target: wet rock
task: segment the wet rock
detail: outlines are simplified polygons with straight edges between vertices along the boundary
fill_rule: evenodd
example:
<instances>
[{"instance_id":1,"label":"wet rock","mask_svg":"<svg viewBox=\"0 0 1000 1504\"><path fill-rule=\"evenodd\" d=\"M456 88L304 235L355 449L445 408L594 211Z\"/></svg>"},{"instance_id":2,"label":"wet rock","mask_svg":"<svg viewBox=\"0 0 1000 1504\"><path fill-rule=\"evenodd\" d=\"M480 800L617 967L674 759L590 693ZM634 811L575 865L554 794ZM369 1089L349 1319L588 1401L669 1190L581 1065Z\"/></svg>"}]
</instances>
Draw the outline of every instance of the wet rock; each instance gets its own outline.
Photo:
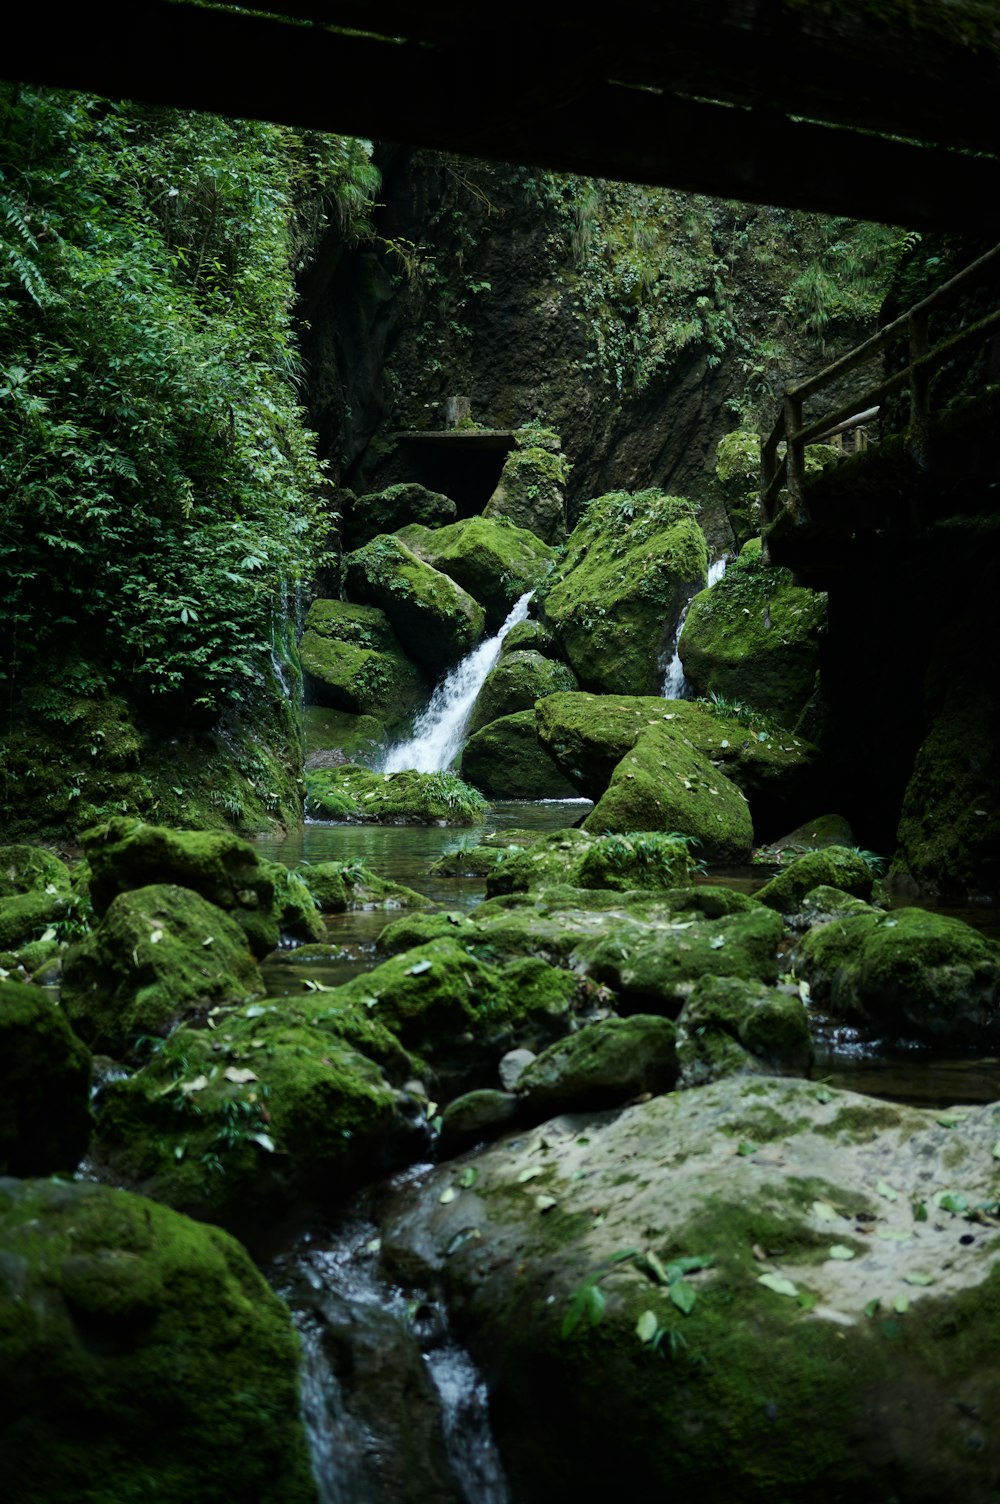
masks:
<instances>
[{"instance_id":1,"label":"wet rock","mask_svg":"<svg viewBox=\"0 0 1000 1504\"><path fill-rule=\"evenodd\" d=\"M386 614L399 640L406 644L409 655L433 675L459 661L483 635L486 617L482 606L444 574L421 561L397 536L381 535L345 559L346 589L355 600L378 607Z\"/></svg>"},{"instance_id":2,"label":"wet rock","mask_svg":"<svg viewBox=\"0 0 1000 1504\"><path fill-rule=\"evenodd\" d=\"M520 1078L527 1066L531 1064L536 1057L534 1052L521 1048L517 1048L507 1053L501 1060L499 1066L499 1072L502 1085L507 1092L513 1092L516 1088Z\"/></svg>"},{"instance_id":3,"label":"wet rock","mask_svg":"<svg viewBox=\"0 0 1000 1504\"><path fill-rule=\"evenodd\" d=\"M498 719L524 711L533 711L536 701L552 693L573 691L577 688L575 677L567 666L533 651L525 651L503 653L496 665L489 673L475 701L468 724L469 736Z\"/></svg>"},{"instance_id":4,"label":"wet rock","mask_svg":"<svg viewBox=\"0 0 1000 1504\"><path fill-rule=\"evenodd\" d=\"M793 912L815 887L835 888L855 898L867 899L871 896L873 881L872 870L858 851L833 845L799 857L755 893L758 901L781 912Z\"/></svg>"},{"instance_id":5,"label":"wet rock","mask_svg":"<svg viewBox=\"0 0 1000 1504\"><path fill-rule=\"evenodd\" d=\"M533 530L477 515L436 529L412 525L397 535L421 559L450 578L485 608L487 630L493 634L498 630L519 598L535 587L551 568L553 553Z\"/></svg>"},{"instance_id":6,"label":"wet rock","mask_svg":"<svg viewBox=\"0 0 1000 1504\"><path fill-rule=\"evenodd\" d=\"M466 1145L470 1140L495 1137L512 1123L518 1112L519 1098L510 1090L500 1091L488 1088L481 1088L461 1095L443 1109L440 1134L442 1147L452 1153L459 1145Z\"/></svg>"},{"instance_id":7,"label":"wet rock","mask_svg":"<svg viewBox=\"0 0 1000 1504\"><path fill-rule=\"evenodd\" d=\"M320 911L324 913L339 913L355 909L407 909L428 907L429 899L414 890L382 878L362 864L354 861L331 861L304 864L297 869Z\"/></svg>"},{"instance_id":8,"label":"wet rock","mask_svg":"<svg viewBox=\"0 0 1000 1504\"><path fill-rule=\"evenodd\" d=\"M33 1176L74 1171L85 1150L91 1129L89 1098L91 1074L91 1054L72 1031L58 1005L41 988L0 980L0 1175Z\"/></svg>"},{"instance_id":9,"label":"wet rock","mask_svg":"<svg viewBox=\"0 0 1000 1504\"><path fill-rule=\"evenodd\" d=\"M469 825L482 820L487 802L480 793L450 772L423 773L408 769L386 775L351 763L333 769L312 771L306 775L307 808L316 818L361 823Z\"/></svg>"},{"instance_id":10,"label":"wet rock","mask_svg":"<svg viewBox=\"0 0 1000 1504\"><path fill-rule=\"evenodd\" d=\"M527 1112L535 1119L563 1111L575 1112L617 1106L640 1094L666 1091L676 1082L678 1070L674 1023L659 1016L635 1014L627 1018L610 1017L590 1023L540 1053L524 1070L516 1085Z\"/></svg>"},{"instance_id":11,"label":"wet rock","mask_svg":"<svg viewBox=\"0 0 1000 1504\"><path fill-rule=\"evenodd\" d=\"M701 977L683 1007L677 1021L677 1055L680 1067L680 1084L684 1087L699 1086L726 1076L745 1074L807 1074L812 1058L812 1041L808 1013L800 997L756 982L727 977Z\"/></svg>"},{"instance_id":12,"label":"wet rock","mask_svg":"<svg viewBox=\"0 0 1000 1504\"><path fill-rule=\"evenodd\" d=\"M72 1504L86 1497L105 1501L144 1498L218 1500L242 1497L266 1504L315 1504L316 1497L299 1410L299 1348L289 1315L238 1243L216 1228L198 1226L166 1207L96 1183L0 1180L0 1284L5 1292L0 1319L0 1463L10 1504Z\"/></svg>"},{"instance_id":13,"label":"wet rock","mask_svg":"<svg viewBox=\"0 0 1000 1504\"><path fill-rule=\"evenodd\" d=\"M462 777L494 799L567 799L577 797L577 791L562 774L538 741L534 711L530 709L494 720L469 737L462 751L461 769Z\"/></svg>"}]
</instances>

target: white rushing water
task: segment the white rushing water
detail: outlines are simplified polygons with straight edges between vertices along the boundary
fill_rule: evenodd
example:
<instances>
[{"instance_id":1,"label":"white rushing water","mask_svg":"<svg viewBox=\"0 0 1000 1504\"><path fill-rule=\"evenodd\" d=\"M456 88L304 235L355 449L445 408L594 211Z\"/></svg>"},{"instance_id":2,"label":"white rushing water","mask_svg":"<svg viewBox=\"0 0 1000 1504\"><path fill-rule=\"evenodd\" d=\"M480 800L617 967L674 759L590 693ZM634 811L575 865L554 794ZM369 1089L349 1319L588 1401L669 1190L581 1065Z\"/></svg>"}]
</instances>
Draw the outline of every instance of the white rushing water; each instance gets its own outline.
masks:
<instances>
[{"instance_id":1,"label":"white rushing water","mask_svg":"<svg viewBox=\"0 0 1000 1504\"><path fill-rule=\"evenodd\" d=\"M531 595L529 591L517 601L497 634L474 649L437 685L427 707L416 720L412 738L389 749L381 769L387 773L411 769L421 772L446 771L460 751L464 737L464 731L477 695L499 656L502 642L513 626L526 619Z\"/></svg>"},{"instance_id":2,"label":"white rushing water","mask_svg":"<svg viewBox=\"0 0 1000 1504\"><path fill-rule=\"evenodd\" d=\"M684 606L679 618L676 632L672 644L672 652L666 667L662 691L663 697L669 699L681 699L686 697L688 688L679 651L679 643L690 605L691 597ZM727 556L723 555L708 566L706 588L713 588L726 572Z\"/></svg>"}]
</instances>

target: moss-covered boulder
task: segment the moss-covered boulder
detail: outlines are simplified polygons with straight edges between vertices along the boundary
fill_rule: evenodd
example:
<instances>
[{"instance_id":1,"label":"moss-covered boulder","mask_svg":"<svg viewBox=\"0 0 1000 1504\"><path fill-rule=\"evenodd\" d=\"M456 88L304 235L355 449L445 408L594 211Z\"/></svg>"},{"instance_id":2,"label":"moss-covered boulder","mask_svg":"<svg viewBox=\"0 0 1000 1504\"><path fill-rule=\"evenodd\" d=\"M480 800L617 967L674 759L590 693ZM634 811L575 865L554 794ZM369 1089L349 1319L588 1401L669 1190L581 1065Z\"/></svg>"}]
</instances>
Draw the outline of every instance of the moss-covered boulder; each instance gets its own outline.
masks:
<instances>
[{"instance_id":1,"label":"moss-covered boulder","mask_svg":"<svg viewBox=\"0 0 1000 1504\"><path fill-rule=\"evenodd\" d=\"M741 790L669 725L662 723L647 728L614 770L608 788L584 821L584 829L598 833L641 831L675 832L691 839L708 861L747 861L753 844L753 827L749 805Z\"/></svg>"},{"instance_id":2,"label":"moss-covered boulder","mask_svg":"<svg viewBox=\"0 0 1000 1504\"><path fill-rule=\"evenodd\" d=\"M462 751L461 772L463 778L493 799L567 799L577 797L577 790L560 771L539 742L534 709L528 709L518 713L501 716L470 735Z\"/></svg>"},{"instance_id":3,"label":"moss-covered boulder","mask_svg":"<svg viewBox=\"0 0 1000 1504\"><path fill-rule=\"evenodd\" d=\"M301 881L306 885L321 913L339 913L356 909L410 909L427 907L430 902L424 895L403 885L384 879L356 860L303 863L297 870Z\"/></svg>"},{"instance_id":4,"label":"moss-covered boulder","mask_svg":"<svg viewBox=\"0 0 1000 1504\"><path fill-rule=\"evenodd\" d=\"M572 888L609 890L615 892L674 889L687 880L694 868L689 843L669 834L652 832L595 836L586 831L571 828L548 833L525 850L510 848L488 878L487 891L490 895L530 891L562 884Z\"/></svg>"},{"instance_id":5,"label":"moss-covered boulder","mask_svg":"<svg viewBox=\"0 0 1000 1504\"><path fill-rule=\"evenodd\" d=\"M467 734L471 735L499 718L534 709L535 701L553 693L572 691L577 688L575 676L567 666L532 650L502 654L487 676L475 700L468 723Z\"/></svg>"},{"instance_id":6,"label":"moss-covered boulder","mask_svg":"<svg viewBox=\"0 0 1000 1504\"><path fill-rule=\"evenodd\" d=\"M487 806L483 795L450 772L421 773L411 769L385 775L349 763L338 768L314 770L307 774L307 808L316 818L357 823L472 825L482 820Z\"/></svg>"},{"instance_id":7,"label":"moss-covered boulder","mask_svg":"<svg viewBox=\"0 0 1000 1504\"><path fill-rule=\"evenodd\" d=\"M729 976L700 978L677 1019L677 1053L682 1087L693 1087L733 1074L806 1074L812 1059L812 1041L808 1013L800 995Z\"/></svg>"},{"instance_id":8,"label":"moss-covered boulder","mask_svg":"<svg viewBox=\"0 0 1000 1504\"><path fill-rule=\"evenodd\" d=\"M337 600L316 599L310 606L299 646L306 698L312 702L355 715L375 716L388 726L404 723L427 694L426 680L417 668L405 655L384 613L375 607L355 605Z\"/></svg>"},{"instance_id":9,"label":"moss-covered boulder","mask_svg":"<svg viewBox=\"0 0 1000 1504\"><path fill-rule=\"evenodd\" d=\"M311 1199L335 1203L358 1185L418 1150L417 1108L387 1080L404 1081L414 1068L394 1036L364 1010L331 992L320 999L263 1001L219 1015L216 1029L180 1028L142 1069L129 1079L110 1082L99 1097L95 1159L116 1179L179 1209L248 1236Z\"/></svg>"},{"instance_id":10,"label":"moss-covered boulder","mask_svg":"<svg viewBox=\"0 0 1000 1504\"><path fill-rule=\"evenodd\" d=\"M0 847L0 900L33 891L50 889L66 893L72 890L71 871L60 858L45 848L24 844L9 844Z\"/></svg>"},{"instance_id":11,"label":"moss-covered boulder","mask_svg":"<svg viewBox=\"0 0 1000 1504\"><path fill-rule=\"evenodd\" d=\"M520 651L534 651L545 657L562 661L562 651L553 632L540 621L530 619L515 624L506 635L501 645L501 653Z\"/></svg>"},{"instance_id":12,"label":"moss-covered boulder","mask_svg":"<svg viewBox=\"0 0 1000 1504\"><path fill-rule=\"evenodd\" d=\"M536 703L539 739L568 778L585 796L598 801L609 785L614 769L648 729L661 724L712 762L747 797L756 833L764 837L788 828L790 822L802 817L815 802L817 750L806 741L740 714L725 712L717 707L684 701L665 701L661 697L556 693Z\"/></svg>"},{"instance_id":13,"label":"moss-covered boulder","mask_svg":"<svg viewBox=\"0 0 1000 1504\"><path fill-rule=\"evenodd\" d=\"M344 514L342 528L345 546L349 549L356 549L380 534L391 533L409 524L425 525L432 529L455 522L456 504L447 496L414 482L403 482L391 486L380 492L367 494L354 498Z\"/></svg>"},{"instance_id":14,"label":"moss-covered boulder","mask_svg":"<svg viewBox=\"0 0 1000 1504\"><path fill-rule=\"evenodd\" d=\"M434 1286L462 1312L464 1339L492 1376L492 1416L514 1495L524 1499L613 1497L624 1477L637 1499L697 1498L708 1504L813 1504L866 1494L916 1504L935 1498L990 1499L1000 1447L996 1347L1000 1337L1000 1246L993 1232L940 1204L960 1188L966 1205L996 1206L993 1106L972 1109L957 1128L942 1127L937 1114L793 1081L750 1077L660 1096L612 1116L552 1123L476 1153L474 1185L458 1159L398 1196L387 1214L381 1245L392 1269L414 1283Z\"/></svg>"},{"instance_id":15,"label":"moss-covered boulder","mask_svg":"<svg viewBox=\"0 0 1000 1504\"><path fill-rule=\"evenodd\" d=\"M448 526L435 528L412 526L402 530L399 537L419 558L448 576L485 608L487 630L496 633L520 597L534 589L551 567L553 552L534 532L500 519L478 516L461 520Z\"/></svg>"},{"instance_id":16,"label":"moss-covered boulder","mask_svg":"<svg viewBox=\"0 0 1000 1504\"><path fill-rule=\"evenodd\" d=\"M691 589L705 579L707 559L705 541L690 502L652 489L636 493L614 492L592 501L569 539L564 558L553 575L543 602L544 619L554 632L581 684L590 691L639 695L656 694L663 682L663 655Z\"/></svg>"},{"instance_id":17,"label":"moss-covered boulder","mask_svg":"<svg viewBox=\"0 0 1000 1504\"><path fill-rule=\"evenodd\" d=\"M389 737L385 722L374 716L363 716L307 704L303 709L303 720L306 768L337 765L344 762L374 762L387 745Z\"/></svg>"},{"instance_id":18,"label":"moss-covered boulder","mask_svg":"<svg viewBox=\"0 0 1000 1504\"><path fill-rule=\"evenodd\" d=\"M836 1016L856 1020L879 1033L902 1034L947 1044L995 1044L1000 1038L1000 946L959 920L912 907L884 913L873 910L848 915L808 930L795 951L796 971L809 982L815 1002Z\"/></svg>"},{"instance_id":19,"label":"moss-covered boulder","mask_svg":"<svg viewBox=\"0 0 1000 1504\"><path fill-rule=\"evenodd\" d=\"M226 913L189 889L160 883L121 893L112 901L95 929L69 950L64 962L61 1001L67 1016L79 1036L98 1051L120 1057L133 1051L142 1037L167 1034L181 1019L205 1013L218 1004L238 1002L264 991L261 976L240 926Z\"/></svg>"},{"instance_id":20,"label":"moss-covered boulder","mask_svg":"<svg viewBox=\"0 0 1000 1504\"><path fill-rule=\"evenodd\" d=\"M74 1171L86 1148L91 1126L89 1100L91 1069L90 1053L71 1030L62 1011L43 990L8 980L0 982L0 1175L32 1176Z\"/></svg>"},{"instance_id":21,"label":"moss-covered boulder","mask_svg":"<svg viewBox=\"0 0 1000 1504\"><path fill-rule=\"evenodd\" d=\"M491 521L505 520L517 527L531 532L547 544L557 544L564 536L566 520L564 487L568 476L568 463L563 455L539 446L516 449L507 455L497 487L484 509L484 517Z\"/></svg>"},{"instance_id":22,"label":"moss-covered boulder","mask_svg":"<svg viewBox=\"0 0 1000 1504\"><path fill-rule=\"evenodd\" d=\"M813 818L758 849L754 855L755 862L786 865L807 852L821 850L829 846L854 847L856 843L852 827L846 818L838 814L828 814Z\"/></svg>"},{"instance_id":23,"label":"moss-covered boulder","mask_svg":"<svg viewBox=\"0 0 1000 1504\"><path fill-rule=\"evenodd\" d=\"M818 887L836 888L853 897L867 900L871 895L874 880L870 867L858 850L832 845L799 857L756 892L757 900L781 912L790 912L796 909L811 890Z\"/></svg>"},{"instance_id":24,"label":"moss-covered boulder","mask_svg":"<svg viewBox=\"0 0 1000 1504\"><path fill-rule=\"evenodd\" d=\"M737 560L715 586L696 595L691 602L678 647L686 679L696 695L716 694L772 716L782 725L793 727L813 694L819 665L819 647L826 623L826 594L794 585L790 571L763 563L759 538L745 544Z\"/></svg>"},{"instance_id":25,"label":"moss-covered boulder","mask_svg":"<svg viewBox=\"0 0 1000 1504\"><path fill-rule=\"evenodd\" d=\"M641 1094L668 1091L677 1080L677 1058L674 1023L660 1016L636 1014L626 1018L611 1017L586 1024L577 1031L543 1050L526 1068L517 1081L517 1091L528 1114L537 1119L563 1112L616 1107Z\"/></svg>"},{"instance_id":26,"label":"moss-covered boulder","mask_svg":"<svg viewBox=\"0 0 1000 1504\"><path fill-rule=\"evenodd\" d=\"M482 606L448 576L424 563L396 536L380 535L345 559L345 580L348 593L357 601L379 607L384 612L399 640L406 645L409 656L433 675L459 661L483 635L486 617Z\"/></svg>"},{"instance_id":27,"label":"moss-covered boulder","mask_svg":"<svg viewBox=\"0 0 1000 1504\"><path fill-rule=\"evenodd\" d=\"M290 1317L241 1246L217 1228L199 1226L164 1206L100 1184L5 1180L0 1183L0 1269L6 1297L0 1302L0 1463L10 1504L119 1504L128 1499L221 1504L240 1496L264 1504L315 1504L316 1496L299 1409L299 1345Z\"/></svg>"},{"instance_id":28,"label":"moss-covered boulder","mask_svg":"<svg viewBox=\"0 0 1000 1504\"><path fill-rule=\"evenodd\" d=\"M56 925L70 917L74 907L74 899L64 890L47 891L43 888L34 888L28 891L0 899L0 953L18 951L26 945L38 941Z\"/></svg>"}]
</instances>

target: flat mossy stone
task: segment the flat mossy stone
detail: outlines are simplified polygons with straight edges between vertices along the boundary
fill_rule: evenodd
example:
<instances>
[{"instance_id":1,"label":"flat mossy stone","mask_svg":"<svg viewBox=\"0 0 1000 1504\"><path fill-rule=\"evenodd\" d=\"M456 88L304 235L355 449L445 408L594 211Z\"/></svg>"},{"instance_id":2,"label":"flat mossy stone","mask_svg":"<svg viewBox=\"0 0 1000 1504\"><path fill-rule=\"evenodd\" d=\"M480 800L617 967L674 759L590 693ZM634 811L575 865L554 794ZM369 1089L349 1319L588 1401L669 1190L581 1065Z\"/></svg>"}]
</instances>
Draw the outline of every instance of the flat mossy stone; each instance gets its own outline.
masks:
<instances>
[{"instance_id":1,"label":"flat mossy stone","mask_svg":"<svg viewBox=\"0 0 1000 1504\"><path fill-rule=\"evenodd\" d=\"M380 535L345 559L345 580L348 593L357 600L383 609L400 641L406 644L409 655L428 672L437 673L460 661L481 638L485 627L484 608L450 578L422 561L396 536Z\"/></svg>"},{"instance_id":2,"label":"flat mossy stone","mask_svg":"<svg viewBox=\"0 0 1000 1504\"><path fill-rule=\"evenodd\" d=\"M677 1080L677 1059L674 1023L660 1016L636 1014L626 1018L611 1017L583 1025L579 1030L545 1049L526 1067L516 1086L528 1112L535 1117L548 1116L564 1111L576 1112L617 1106L642 1093L668 1091Z\"/></svg>"},{"instance_id":3,"label":"flat mossy stone","mask_svg":"<svg viewBox=\"0 0 1000 1504\"><path fill-rule=\"evenodd\" d=\"M338 913L360 909L410 909L427 907L431 901L424 895L411 888L382 878L364 865L353 861L329 861L302 864L297 870L298 877L308 890L322 913Z\"/></svg>"},{"instance_id":4,"label":"flat mossy stone","mask_svg":"<svg viewBox=\"0 0 1000 1504\"><path fill-rule=\"evenodd\" d=\"M680 834L695 843L699 854L709 861L738 862L748 859L753 843L753 825L749 806L743 792L707 758L668 725L662 723L647 728L616 767L608 787L584 822L584 829L599 834L639 831L660 831Z\"/></svg>"},{"instance_id":5,"label":"flat mossy stone","mask_svg":"<svg viewBox=\"0 0 1000 1504\"><path fill-rule=\"evenodd\" d=\"M757 901L781 912L790 912L797 908L812 889L819 887L836 888L853 897L866 900L872 895L873 879L870 867L856 850L838 846L827 846L822 849L800 856L756 892Z\"/></svg>"},{"instance_id":6,"label":"flat mossy stone","mask_svg":"<svg viewBox=\"0 0 1000 1504\"><path fill-rule=\"evenodd\" d=\"M812 1041L808 1012L800 996L731 976L700 978L677 1019L677 1054L680 1067L680 1086L691 1088L731 1074L806 1074L812 1059Z\"/></svg>"},{"instance_id":7,"label":"flat mossy stone","mask_svg":"<svg viewBox=\"0 0 1000 1504\"><path fill-rule=\"evenodd\" d=\"M357 823L468 825L479 823L485 815L487 805L483 795L450 772L421 773L411 769L385 774L351 764L334 768L312 770L306 776L308 810L316 818Z\"/></svg>"},{"instance_id":8,"label":"flat mossy stone","mask_svg":"<svg viewBox=\"0 0 1000 1504\"><path fill-rule=\"evenodd\" d=\"M41 1176L75 1170L87 1146L91 1127L90 1106L91 1052L72 1031L62 1010L43 989L9 980L0 981L0 1175Z\"/></svg>"},{"instance_id":9,"label":"flat mossy stone","mask_svg":"<svg viewBox=\"0 0 1000 1504\"><path fill-rule=\"evenodd\" d=\"M564 488L568 473L567 461L562 455L542 446L530 446L512 451L507 455L498 484L484 509L483 516L489 521L505 521L517 528L529 531L547 544L558 544L564 535L566 518Z\"/></svg>"},{"instance_id":10,"label":"flat mossy stone","mask_svg":"<svg viewBox=\"0 0 1000 1504\"><path fill-rule=\"evenodd\" d=\"M531 650L503 653L484 681L471 711L467 731L471 735L499 718L534 709L535 702L552 693L574 691L577 687L576 678L569 667Z\"/></svg>"},{"instance_id":11,"label":"flat mossy stone","mask_svg":"<svg viewBox=\"0 0 1000 1504\"><path fill-rule=\"evenodd\" d=\"M397 534L415 554L436 569L446 574L485 608L487 630L496 632L521 596L532 590L547 573L552 564L553 552L534 532L508 522L476 515L441 527L410 526Z\"/></svg>"},{"instance_id":12,"label":"flat mossy stone","mask_svg":"<svg viewBox=\"0 0 1000 1504\"><path fill-rule=\"evenodd\" d=\"M651 489L635 493L613 492L591 501L568 541L564 557L547 586L541 610L583 688L597 692L652 695L663 682L663 657L692 587L705 581L707 562L706 543L690 501Z\"/></svg>"},{"instance_id":13,"label":"flat mossy stone","mask_svg":"<svg viewBox=\"0 0 1000 1504\"><path fill-rule=\"evenodd\" d=\"M492 799L569 799L578 797L576 789L559 770L538 739L534 709L528 709L514 714L501 716L470 735L462 751L461 769L462 777Z\"/></svg>"},{"instance_id":14,"label":"flat mossy stone","mask_svg":"<svg viewBox=\"0 0 1000 1504\"><path fill-rule=\"evenodd\" d=\"M44 847L16 843L0 846L0 900L35 890L44 890L50 887L62 892L69 891L72 886L71 873L65 862Z\"/></svg>"},{"instance_id":15,"label":"flat mossy stone","mask_svg":"<svg viewBox=\"0 0 1000 1504\"><path fill-rule=\"evenodd\" d=\"M826 627L826 594L795 585L790 570L765 564L760 557L760 540L751 540L716 585L691 599L678 647L685 675L695 695L717 694L775 718L780 724L793 727L813 694L819 663L820 642Z\"/></svg>"},{"instance_id":16,"label":"flat mossy stone","mask_svg":"<svg viewBox=\"0 0 1000 1504\"><path fill-rule=\"evenodd\" d=\"M479 929L465 913L455 911L407 915L391 922L380 932L376 942L377 951L384 954L392 954L408 950L437 939L478 939Z\"/></svg>"},{"instance_id":17,"label":"flat mossy stone","mask_svg":"<svg viewBox=\"0 0 1000 1504\"><path fill-rule=\"evenodd\" d=\"M415 482L401 482L375 493L368 493L354 498L345 513L343 527L345 544L348 549L355 549L380 534L391 533L407 525L418 524L434 528L451 524L456 518L456 504L451 498Z\"/></svg>"},{"instance_id":18,"label":"flat mossy stone","mask_svg":"<svg viewBox=\"0 0 1000 1504\"><path fill-rule=\"evenodd\" d=\"M276 1216L287 1215L309 1200L339 1202L361 1182L399 1164L418 1148L417 1116L387 1079L386 1071L400 1081L411 1075L414 1066L391 1032L361 1009L332 993L303 1000L264 1001L225 1013L216 1030L179 1028L136 1075L107 1084L99 1099L95 1159L118 1180L186 1212L253 1239Z\"/></svg>"},{"instance_id":19,"label":"flat mossy stone","mask_svg":"<svg viewBox=\"0 0 1000 1504\"><path fill-rule=\"evenodd\" d=\"M806 1504L867 1494L913 1504L933 1497L990 1499L1000 1438L996 1349L1000 1334L1000 1245L992 1234L929 1202L929 1187L956 1187L947 1159L957 1143L965 1152L962 1187L970 1204L995 1204L993 1104L972 1108L951 1130L935 1121L940 1115L789 1079L749 1076L662 1095L618 1112L547 1123L432 1172L417 1188L403 1188L387 1206L382 1231L383 1257L413 1283L432 1282L463 1315L463 1334L474 1358L489 1365L497 1439L513 1489L528 1498L611 1498L624 1477L635 1497L701 1499L710 1504ZM466 1162L476 1167L475 1184L444 1200L445 1187L459 1186ZM840 1117L870 1126L856 1133L828 1131ZM898 1192L891 1201L876 1189L880 1179ZM875 1214L862 1232L857 1209Z\"/></svg>"},{"instance_id":20,"label":"flat mossy stone","mask_svg":"<svg viewBox=\"0 0 1000 1504\"><path fill-rule=\"evenodd\" d=\"M744 794L749 803L755 829L768 835L787 827L790 819L798 819L811 802L815 808L817 749L800 738L761 723L702 704L645 696L578 693L553 693L536 704L539 740L581 794L598 801L608 787L616 767L646 731L658 726L670 729L684 742L709 759Z\"/></svg>"},{"instance_id":21,"label":"flat mossy stone","mask_svg":"<svg viewBox=\"0 0 1000 1504\"><path fill-rule=\"evenodd\" d=\"M90 896L96 913L102 917L115 897L125 892L157 884L172 885L198 893L209 904L223 910L241 926L254 953L260 958L277 946L281 931L275 908L275 871L250 843L227 831L198 831L176 830L119 816L84 833L82 843L90 868Z\"/></svg>"},{"instance_id":22,"label":"flat mossy stone","mask_svg":"<svg viewBox=\"0 0 1000 1504\"><path fill-rule=\"evenodd\" d=\"M115 897L94 930L68 951L63 968L61 1004L76 1033L96 1050L120 1058L135 1050L141 1039L168 1033L180 1020L202 1014L221 1003L235 1003L264 992L263 982L241 927L229 915L189 889L169 884L157 884L121 893Z\"/></svg>"},{"instance_id":23,"label":"flat mossy stone","mask_svg":"<svg viewBox=\"0 0 1000 1504\"><path fill-rule=\"evenodd\" d=\"M354 715L320 706L306 705L303 709L303 722L307 768L323 765L328 757L334 762L373 760L389 739L385 723L377 717L366 715Z\"/></svg>"},{"instance_id":24,"label":"flat mossy stone","mask_svg":"<svg viewBox=\"0 0 1000 1504\"><path fill-rule=\"evenodd\" d=\"M960 920L915 908L902 908L883 913L874 910L837 919L806 931L795 951L796 971L809 982L815 1002L837 1016L855 1019L880 1032L888 1031L948 1045L995 1043L1000 1037L1000 945Z\"/></svg>"},{"instance_id":25,"label":"flat mossy stone","mask_svg":"<svg viewBox=\"0 0 1000 1504\"><path fill-rule=\"evenodd\" d=\"M467 1143L471 1140L494 1137L512 1124L518 1114L519 1098L513 1093L485 1087L465 1093L445 1106L441 1114L440 1138L443 1146L450 1148Z\"/></svg>"},{"instance_id":26,"label":"flat mossy stone","mask_svg":"<svg viewBox=\"0 0 1000 1504\"><path fill-rule=\"evenodd\" d=\"M127 1499L216 1504L239 1497L265 1504L317 1504L300 1408L300 1348L289 1313L238 1243L217 1228L201 1226L157 1203L94 1182L0 1181L0 1276L7 1293L0 1305L0 1458L9 1504L120 1504Z\"/></svg>"}]
</instances>

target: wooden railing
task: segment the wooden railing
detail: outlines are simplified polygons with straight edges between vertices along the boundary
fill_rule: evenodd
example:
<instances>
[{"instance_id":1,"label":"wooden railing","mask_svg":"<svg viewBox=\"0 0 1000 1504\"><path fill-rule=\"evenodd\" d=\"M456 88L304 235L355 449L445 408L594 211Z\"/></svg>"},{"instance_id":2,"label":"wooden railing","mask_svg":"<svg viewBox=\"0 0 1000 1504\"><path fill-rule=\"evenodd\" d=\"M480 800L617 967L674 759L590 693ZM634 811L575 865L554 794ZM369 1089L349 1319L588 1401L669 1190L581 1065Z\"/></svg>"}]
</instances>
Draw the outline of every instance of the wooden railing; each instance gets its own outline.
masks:
<instances>
[{"instance_id":1,"label":"wooden railing","mask_svg":"<svg viewBox=\"0 0 1000 1504\"><path fill-rule=\"evenodd\" d=\"M785 391L781 413L761 452L760 508L762 528L768 528L777 514L783 490L787 490L787 506L798 520L808 520L804 492L806 446L871 419L885 398L908 385L910 396L909 448L916 463L926 469L928 428L930 417L930 380L934 371L1000 330L1000 308L929 348L928 333L930 315L974 284L1000 261L999 244L861 345L815 375ZM804 422L804 403L839 378L867 364L898 341L908 340L908 362L903 368L834 409ZM782 441L786 446L784 457L777 455Z\"/></svg>"}]
</instances>

